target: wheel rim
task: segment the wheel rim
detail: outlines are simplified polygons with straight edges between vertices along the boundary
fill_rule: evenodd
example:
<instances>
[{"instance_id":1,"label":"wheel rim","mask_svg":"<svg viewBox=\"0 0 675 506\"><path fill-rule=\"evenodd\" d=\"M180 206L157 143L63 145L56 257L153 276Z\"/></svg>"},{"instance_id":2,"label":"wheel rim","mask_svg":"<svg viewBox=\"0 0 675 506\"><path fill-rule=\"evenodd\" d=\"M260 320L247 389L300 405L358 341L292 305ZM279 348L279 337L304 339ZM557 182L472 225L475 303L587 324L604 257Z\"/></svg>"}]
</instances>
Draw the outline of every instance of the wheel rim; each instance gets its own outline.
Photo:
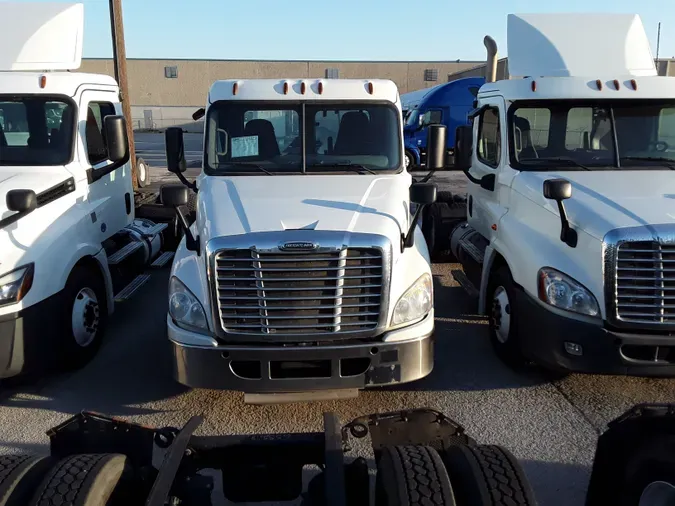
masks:
<instances>
[{"instance_id":1,"label":"wheel rim","mask_svg":"<svg viewBox=\"0 0 675 506\"><path fill-rule=\"evenodd\" d=\"M75 341L79 346L84 347L90 345L95 338L98 330L100 319L100 310L97 298L95 292L90 288L82 288L75 297L72 313L72 329Z\"/></svg>"},{"instance_id":2,"label":"wheel rim","mask_svg":"<svg viewBox=\"0 0 675 506\"><path fill-rule=\"evenodd\" d=\"M409 155L406 154L405 157L405 168L407 169L409 168L411 164L411 160L409 156Z\"/></svg>"},{"instance_id":3,"label":"wheel rim","mask_svg":"<svg viewBox=\"0 0 675 506\"><path fill-rule=\"evenodd\" d=\"M675 498L675 486L669 483L661 481L656 481L651 483L644 489L639 501L639 506L666 506L673 503L672 502Z\"/></svg>"},{"instance_id":4,"label":"wheel rim","mask_svg":"<svg viewBox=\"0 0 675 506\"><path fill-rule=\"evenodd\" d=\"M144 163L139 163L141 164L138 164L139 177L141 181L145 181L146 179L146 168Z\"/></svg>"},{"instance_id":5,"label":"wheel rim","mask_svg":"<svg viewBox=\"0 0 675 506\"><path fill-rule=\"evenodd\" d=\"M507 292L504 287L500 286L495 290L493 297L492 312L492 323L496 339L502 344L506 343L509 337L510 327L510 304Z\"/></svg>"}]
</instances>

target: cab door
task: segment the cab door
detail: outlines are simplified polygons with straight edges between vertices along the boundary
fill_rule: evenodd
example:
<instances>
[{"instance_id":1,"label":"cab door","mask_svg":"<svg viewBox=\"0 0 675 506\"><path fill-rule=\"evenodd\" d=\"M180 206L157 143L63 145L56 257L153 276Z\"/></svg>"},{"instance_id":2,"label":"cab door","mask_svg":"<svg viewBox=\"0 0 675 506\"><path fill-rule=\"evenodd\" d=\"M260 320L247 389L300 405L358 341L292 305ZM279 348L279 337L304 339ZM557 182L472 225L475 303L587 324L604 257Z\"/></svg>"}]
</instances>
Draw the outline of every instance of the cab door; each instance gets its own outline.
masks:
<instances>
[{"instance_id":1,"label":"cab door","mask_svg":"<svg viewBox=\"0 0 675 506\"><path fill-rule=\"evenodd\" d=\"M134 213L134 203L131 173L131 163L127 164L95 181L90 176L86 182L89 186L88 200L92 208L92 220L96 223L100 241L103 240L120 230L133 221ZM78 148L81 162L86 170L91 174L111 163L108 156L103 120L107 115L123 115L117 91L91 90L83 91L80 98L78 123L79 137Z\"/></svg>"},{"instance_id":2,"label":"cab door","mask_svg":"<svg viewBox=\"0 0 675 506\"><path fill-rule=\"evenodd\" d=\"M491 239L497 231L497 225L506 210L500 201L500 187L510 184L512 177L508 168L505 104L503 98L499 96L481 99L479 113L473 120L474 136L474 143L470 175L477 180L482 180L483 184L471 182L468 185L468 220L471 226L486 238Z\"/></svg>"}]
</instances>

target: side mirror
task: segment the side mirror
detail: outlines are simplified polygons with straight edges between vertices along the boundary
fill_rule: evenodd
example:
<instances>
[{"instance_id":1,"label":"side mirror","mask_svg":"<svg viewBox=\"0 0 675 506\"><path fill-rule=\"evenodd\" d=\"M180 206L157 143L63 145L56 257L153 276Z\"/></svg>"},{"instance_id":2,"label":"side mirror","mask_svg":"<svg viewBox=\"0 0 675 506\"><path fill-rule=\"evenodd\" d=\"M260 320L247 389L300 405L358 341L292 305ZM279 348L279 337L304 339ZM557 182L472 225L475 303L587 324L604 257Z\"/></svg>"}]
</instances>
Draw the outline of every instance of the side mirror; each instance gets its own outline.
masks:
<instances>
[{"instance_id":1,"label":"side mirror","mask_svg":"<svg viewBox=\"0 0 675 506\"><path fill-rule=\"evenodd\" d=\"M199 239L194 236L191 231L186 217L181 208L181 206L187 205L189 196L189 188L183 185L171 184L160 187L160 197L162 202L165 206L175 208L178 221L185 235L186 243L186 248L191 251L195 251L199 256L200 252L200 244Z\"/></svg>"},{"instance_id":2,"label":"side mirror","mask_svg":"<svg viewBox=\"0 0 675 506\"><path fill-rule=\"evenodd\" d=\"M205 116L205 110L204 108L200 108L194 112L192 116L193 120L196 121L200 120L201 119Z\"/></svg>"},{"instance_id":3,"label":"side mirror","mask_svg":"<svg viewBox=\"0 0 675 506\"><path fill-rule=\"evenodd\" d=\"M168 207L177 207L187 205L189 196L188 193L189 189L183 185L174 185L165 185L160 188L160 197L163 204Z\"/></svg>"},{"instance_id":4,"label":"side mirror","mask_svg":"<svg viewBox=\"0 0 675 506\"><path fill-rule=\"evenodd\" d=\"M6 198L6 206L11 211L27 214L31 212L37 208L37 198L36 194L33 190L19 189L7 191Z\"/></svg>"},{"instance_id":5,"label":"side mirror","mask_svg":"<svg viewBox=\"0 0 675 506\"><path fill-rule=\"evenodd\" d=\"M550 179L543 182L543 193L544 197L557 202L561 223L561 230L560 239L572 248L576 247L578 238L576 231L570 227L568 219L563 201L572 197L572 187L570 182L564 179Z\"/></svg>"},{"instance_id":6,"label":"side mirror","mask_svg":"<svg viewBox=\"0 0 675 506\"><path fill-rule=\"evenodd\" d=\"M454 165L457 170L468 171L471 166L473 143L473 128L470 126L465 125L457 127L455 135L455 161Z\"/></svg>"},{"instance_id":7,"label":"side mirror","mask_svg":"<svg viewBox=\"0 0 675 506\"><path fill-rule=\"evenodd\" d=\"M108 157L113 164L119 164L118 167L124 164L128 161L130 156L126 122L124 117L119 115L108 115L103 120L106 138Z\"/></svg>"},{"instance_id":8,"label":"side mirror","mask_svg":"<svg viewBox=\"0 0 675 506\"><path fill-rule=\"evenodd\" d=\"M427 205L432 204L436 201L437 195L437 189L436 185L429 183L415 183L410 188L410 201L419 205Z\"/></svg>"},{"instance_id":9,"label":"side mirror","mask_svg":"<svg viewBox=\"0 0 675 506\"><path fill-rule=\"evenodd\" d=\"M175 127L168 127L165 132L165 138L167 165L168 171L177 174L181 174L187 170L184 148L183 128Z\"/></svg>"},{"instance_id":10,"label":"side mirror","mask_svg":"<svg viewBox=\"0 0 675 506\"><path fill-rule=\"evenodd\" d=\"M401 239L401 252L414 245L414 232L420 217L422 211L424 207L435 203L437 196L437 188L435 184L429 183L415 183L410 188L410 201L418 205L409 228L406 234L402 234Z\"/></svg>"},{"instance_id":11,"label":"side mirror","mask_svg":"<svg viewBox=\"0 0 675 506\"><path fill-rule=\"evenodd\" d=\"M427 136L427 155L426 166L427 170L433 171L445 168L447 129L445 125L435 124L430 126L429 124Z\"/></svg>"}]
</instances>

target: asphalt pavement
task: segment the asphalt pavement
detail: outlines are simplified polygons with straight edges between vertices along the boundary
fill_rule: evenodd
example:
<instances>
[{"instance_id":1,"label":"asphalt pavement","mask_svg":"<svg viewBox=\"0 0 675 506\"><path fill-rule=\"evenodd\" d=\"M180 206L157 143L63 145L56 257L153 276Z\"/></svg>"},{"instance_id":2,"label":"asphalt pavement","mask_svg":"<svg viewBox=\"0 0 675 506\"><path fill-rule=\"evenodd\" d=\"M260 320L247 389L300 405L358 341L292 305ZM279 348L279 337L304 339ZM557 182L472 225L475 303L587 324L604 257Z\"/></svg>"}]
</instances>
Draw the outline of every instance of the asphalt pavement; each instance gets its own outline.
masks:
<instances>
[{"instance_id":1,"label":"asphalt pavement","mask_svg":"<svg viewBox=\"0 0 675 506\"><path fill-rule=\"evenodd\" d=\"M170 352L166 337L166 324L168 268L154 272L150 282L131 300L118 306L100 353L80 371L28 381L0 383L0 452L49 451L46 431L84 408L156 426L181 426L193 414L203 414L206 419L198 434L268 433L321 430L322 412L335 411L343 422L368 413L419 407L428 407L440 410L464 426L479 442L505 445L521 460L541 505L582 505L598 434L608 422L638 402L671 402L675 400L675 380L587 375L572 375L559 382L541 374L518 374L507 368L494 356L489 344L485 319L475 315L475 307L449 274L456 264L434 264L437 351L433 373L426 378L410 384L364 391L357 398L343 401L267 406L244 405L242 393L188 389L173 382L170 372Z\"/></svg>"}]
</instances>

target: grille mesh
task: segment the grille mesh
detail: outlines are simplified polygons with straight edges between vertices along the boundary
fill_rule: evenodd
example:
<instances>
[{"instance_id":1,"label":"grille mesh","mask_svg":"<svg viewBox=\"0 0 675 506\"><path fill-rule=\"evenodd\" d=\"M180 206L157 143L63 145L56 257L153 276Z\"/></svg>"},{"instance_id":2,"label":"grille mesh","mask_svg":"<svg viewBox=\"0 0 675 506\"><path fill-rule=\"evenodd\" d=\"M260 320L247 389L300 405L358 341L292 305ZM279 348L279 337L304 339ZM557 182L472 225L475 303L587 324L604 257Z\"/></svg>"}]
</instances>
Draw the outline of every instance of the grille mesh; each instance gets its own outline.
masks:
<instances>
[{"instance_id":1,"label":"grille mesh","mask_svg":"<svg viewBox=\"0 0 675 506\"><path fill-rule=\"evenodd\" d=\"M338 252L320 253L261 253L250 250L225 250L217 253L215 259L218 299L222 330L236 333L261 335L290 334L307 335L361 332L377 328L382 300L383 264L381 251L374 248L349 248Z\"/></svg>"}]
</instances>

